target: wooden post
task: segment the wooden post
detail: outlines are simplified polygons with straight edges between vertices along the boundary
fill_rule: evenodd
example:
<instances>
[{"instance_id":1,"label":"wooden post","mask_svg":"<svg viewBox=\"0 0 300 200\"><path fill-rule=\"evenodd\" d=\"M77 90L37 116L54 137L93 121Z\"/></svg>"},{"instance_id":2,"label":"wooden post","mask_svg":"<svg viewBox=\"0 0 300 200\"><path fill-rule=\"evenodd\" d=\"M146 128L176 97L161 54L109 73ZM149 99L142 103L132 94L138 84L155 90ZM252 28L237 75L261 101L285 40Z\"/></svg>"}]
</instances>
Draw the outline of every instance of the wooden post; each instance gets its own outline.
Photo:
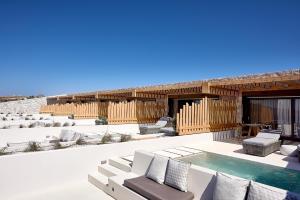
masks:
<instances>
[{"instance_id":1,"label":"wooden post","mask_svg":"<svg viewBox=\"0 0 300 200\"><path fill-rule=\"evenodd\" d=\"M237 113L236 122L237 124L241 124L242 123L243 111L242 97L242 93L240 91L239 93L236 100L237 104L236 102L237 108Z\"/></svg>"}]
</instances>

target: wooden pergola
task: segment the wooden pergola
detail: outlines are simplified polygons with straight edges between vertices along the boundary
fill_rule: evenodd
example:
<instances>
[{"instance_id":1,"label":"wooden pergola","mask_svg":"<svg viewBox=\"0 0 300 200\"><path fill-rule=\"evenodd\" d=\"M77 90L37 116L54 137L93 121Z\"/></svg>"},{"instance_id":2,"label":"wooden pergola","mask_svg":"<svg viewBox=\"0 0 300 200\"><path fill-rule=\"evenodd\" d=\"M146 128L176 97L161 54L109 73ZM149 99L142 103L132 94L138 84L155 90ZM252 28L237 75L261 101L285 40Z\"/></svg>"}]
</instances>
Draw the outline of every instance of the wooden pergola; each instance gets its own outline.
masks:
<instances>
[{"instance_id":1,"label":"wooden pergola","mask_svg":"<svg viewBox=\"0 0 300 200\"><path fill-rule=\"evenodd\" d=\"M169 84L130 88L82 93L72 94L48 98L49 104L53 104L53 108L57 108L62 109L66 112L73 112L68 109L72 108L83 114L78 114L78 116L88 117L100 115L102 111L110 116L110 121L114 118L116 122L132 121L149 120L147 114L151 112L155 113L151 119L152 121L162 116L169 114L172 116L177 116L177 124L181 127L177 130L183 134L189 134L195 131L222 130L231 129L242 123L243 115L243 97L254 96L280 96L284 95L295 96L300 96L300 69L281 72L225 78ZM143 111L145 114L137 116L138 110ZM129 119L128 114L130 113L134 116ZM206 100L200 102L199 99ZM213 113L219 113L215 116ZM168 111L170 106L171 112Z\"/></svg>"},{"instance_id":2,"label":"wooden pergola","mask_svg":"<svg viewBox=\"0 0 300 200\"><path fill-rule=\"evenodd\" d=\"M112 100L113 101L131 100L134 99L147 100L164 99L173 96L190 96L202 94L221 96L230 96L237 97L242 94L244 95L265 92L287 91L288 90L293 91L300 90L300 69L281 72L252 75L243 76L228 78L223 78L200 81L185 82L172 84L158 85L152 86L131 88L92 92L71 94L63 96L51 97L52 100L56 100L58 102L78 102L82 101L87 102Z\"/></svg>"}]
</instances>

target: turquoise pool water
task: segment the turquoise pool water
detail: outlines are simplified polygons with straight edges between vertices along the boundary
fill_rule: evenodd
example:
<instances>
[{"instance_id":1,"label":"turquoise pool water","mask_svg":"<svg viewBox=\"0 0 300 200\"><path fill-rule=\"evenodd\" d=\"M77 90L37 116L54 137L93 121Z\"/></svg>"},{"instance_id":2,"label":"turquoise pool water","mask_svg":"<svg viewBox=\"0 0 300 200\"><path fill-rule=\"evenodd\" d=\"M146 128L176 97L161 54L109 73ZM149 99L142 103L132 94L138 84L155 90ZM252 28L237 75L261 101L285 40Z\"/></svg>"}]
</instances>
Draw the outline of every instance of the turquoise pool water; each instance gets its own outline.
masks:
<instances>
[{"instance_id":1,"label":"turquoise pool water","mask_svg":"<svg viewBox=\"0 0 300 200\"><path fill-rule=\"evenodd\" d=\"M300 171L293 170L259 163L255 162L212 153L204 152L199 154L187 157L180 159L187 162L191 162L192 164L211 169L217 171L222 172L236 176L262 183L294 192L300 193Z\"/></svg>"}]
</instances>

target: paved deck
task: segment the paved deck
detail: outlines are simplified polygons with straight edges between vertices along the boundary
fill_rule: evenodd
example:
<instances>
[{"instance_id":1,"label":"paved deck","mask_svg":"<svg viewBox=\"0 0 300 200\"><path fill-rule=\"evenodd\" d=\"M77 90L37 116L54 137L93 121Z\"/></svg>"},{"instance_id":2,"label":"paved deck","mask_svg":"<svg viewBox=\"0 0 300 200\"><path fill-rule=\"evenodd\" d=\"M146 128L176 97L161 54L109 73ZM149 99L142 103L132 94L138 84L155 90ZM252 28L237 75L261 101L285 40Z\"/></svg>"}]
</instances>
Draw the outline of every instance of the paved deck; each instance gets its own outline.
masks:
<instances>
[{"instance_id":1,"label":"paved deck","mask_svg":"<svg viewBox=\"0 0 300 200\"><path fill-rule=\"evenodd\" d=\"M61 186L42 191L38 191L38 192L33 194L23 195L22 196L9 199L10 200L112 200L114 199L102 191L86 181L82 181L84 182L79 182Z\"/></svg>"},{"instance_id":2,"label":"paved deck","mask_svg":"<svg viewBox=\"0 0 300 200\"><path fill-rule=\"evenodd\" d=\"M205 142L201 143L198 145L193 145L187 146L193 148L224 155L226 155L238 158L250 160L262 163L291 169L298 170L300 171L300 164L297 157L288 157L280 154L280 152L276 152L269 155L265 157L262 157L245 154L243 151L242 145L236 144L225 143L223 142L212 141L210 142Z\"/></svg>"}]
</instances>

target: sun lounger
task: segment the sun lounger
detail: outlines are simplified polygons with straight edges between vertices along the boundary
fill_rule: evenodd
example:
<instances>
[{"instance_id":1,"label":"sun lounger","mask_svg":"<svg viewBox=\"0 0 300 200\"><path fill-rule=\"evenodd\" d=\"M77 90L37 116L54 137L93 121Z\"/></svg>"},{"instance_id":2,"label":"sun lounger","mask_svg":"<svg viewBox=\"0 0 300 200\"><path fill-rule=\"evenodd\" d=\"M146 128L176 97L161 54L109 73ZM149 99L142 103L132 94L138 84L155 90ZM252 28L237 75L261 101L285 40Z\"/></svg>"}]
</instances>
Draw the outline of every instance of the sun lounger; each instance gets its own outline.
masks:
<instances>
[{"instance_id":1,"label":"sun lounger","mask_svg":"<svg viewBox=\"0 0 300 200\"><path fill-rule=\"evenodd\" d=\"M171 126L172 122L172 118L168 117L164 117L160 118L155 125L152 125L140 126L140 134L148 134L159 133L161 128L163 128L167 126Z\"/></svg>"},{"instance_id":2,"label":"sun lounger","mask_svg":"<svg viewBox=\"0 0 300 200\"><path fill-rule=\"evenodd\" d=\"M269 133L265 133L259 132L256 137L248 139L243 140L242 145L243 143L243 149L246 154L249 154L263 157L268 155L274 152L279 150L280 146L280 142L279 140L280 136L279 134Z\"/></svg>"},{"instance_id":3,"label":"sun lounger","mask_svg":"<svg viewBox=\"0 0 300 200\"><path fill-rule=\"evenodd\" d=\"M140 134L151 134L158 133L160 129L166 126L167 122L168 121L164 121L160 120L154 125L142 126L140 128Z\"/></svg>"},{"instance_id":4,"label":"sun lounger","mask_svg":"<svg viewBox=\"0 0 300 200\"><path fill-rule=\"evenodd\" d=\"M176 135L176 131L174 127L164 127L160 129L159 132L161 133L165 133L166 136L175 136Z\"/></svg>"}]
</instances>

